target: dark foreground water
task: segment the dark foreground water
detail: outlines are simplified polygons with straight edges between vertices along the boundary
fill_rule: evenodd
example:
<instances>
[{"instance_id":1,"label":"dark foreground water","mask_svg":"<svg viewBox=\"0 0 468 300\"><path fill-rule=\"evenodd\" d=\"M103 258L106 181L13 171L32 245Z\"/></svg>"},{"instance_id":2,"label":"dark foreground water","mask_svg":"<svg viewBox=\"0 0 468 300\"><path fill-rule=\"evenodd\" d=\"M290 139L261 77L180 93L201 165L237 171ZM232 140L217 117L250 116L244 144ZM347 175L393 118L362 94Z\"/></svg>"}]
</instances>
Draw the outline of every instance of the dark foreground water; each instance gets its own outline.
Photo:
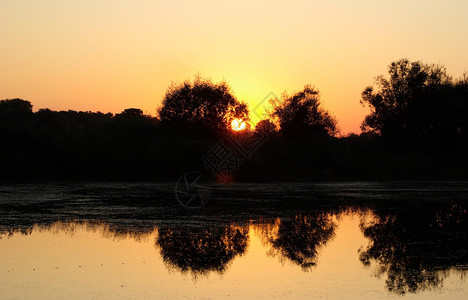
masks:
<instances>
[{"instance_id":1,"label":"dark foreground water","mask_svg":"<svg viewBox=\"0 0 468 300\"><path fill-rule=\"evenodd\" d=\"M386 298L409 299L466 299L468 295L468 182L358 182L354 183L284 184L239 184L212 187L210 200L204 208L188 209L181 207L174 197L174 184L128 184L116 183L0 185L0 299L143 298L265 299L278 298L367 299Z\"/></svg>"}]
</instances>

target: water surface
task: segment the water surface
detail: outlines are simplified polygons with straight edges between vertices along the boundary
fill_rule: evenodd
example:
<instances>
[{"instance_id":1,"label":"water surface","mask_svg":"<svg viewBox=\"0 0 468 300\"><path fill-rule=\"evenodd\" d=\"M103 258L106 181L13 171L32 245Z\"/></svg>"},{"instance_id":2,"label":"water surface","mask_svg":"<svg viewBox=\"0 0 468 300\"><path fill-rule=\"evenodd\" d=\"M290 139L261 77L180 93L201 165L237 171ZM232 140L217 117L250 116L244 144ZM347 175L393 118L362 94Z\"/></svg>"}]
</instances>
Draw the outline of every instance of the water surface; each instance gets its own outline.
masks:
<instances>
[{"instance_id":1,"label":"water surface","mask_svg":"<svg viewBox=\"0 0 468 300\"><path fill-rule=\"evenodd\" d=\"M7 185L0 186L0 299L98 298L223 298L240 299L295 298L299 299L322 298L352 298L367 299L384 298L465 299L468 292L466 277L468 257L468 221L467 208L468 184L463 182L383 182L358 182L360 183L277 184L239 184L215 187L211 201L202 209L183 209L174 199L173 184L135 183L106 183Z\"/></svg>"}]
</instances>

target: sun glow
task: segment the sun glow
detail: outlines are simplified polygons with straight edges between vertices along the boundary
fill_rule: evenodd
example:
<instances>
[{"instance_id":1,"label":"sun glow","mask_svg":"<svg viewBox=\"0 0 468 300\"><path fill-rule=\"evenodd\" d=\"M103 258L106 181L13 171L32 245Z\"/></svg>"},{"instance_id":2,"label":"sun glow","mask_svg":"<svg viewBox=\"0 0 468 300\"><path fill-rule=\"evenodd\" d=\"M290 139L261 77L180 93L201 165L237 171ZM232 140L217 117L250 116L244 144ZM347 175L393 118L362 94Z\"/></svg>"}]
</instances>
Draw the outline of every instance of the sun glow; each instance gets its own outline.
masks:
<instances>
[{"instance_id":1,"label":"sun glow","mask_svg":"<svg viewBox=\"0 0 468 300\"><path fill-rule=\"evenodd\" d=\"M241 131L245 129L246 127L246 123L241 119L234 119L231 123L232 130L237 131Z\"/></svg>"}]
</instances>

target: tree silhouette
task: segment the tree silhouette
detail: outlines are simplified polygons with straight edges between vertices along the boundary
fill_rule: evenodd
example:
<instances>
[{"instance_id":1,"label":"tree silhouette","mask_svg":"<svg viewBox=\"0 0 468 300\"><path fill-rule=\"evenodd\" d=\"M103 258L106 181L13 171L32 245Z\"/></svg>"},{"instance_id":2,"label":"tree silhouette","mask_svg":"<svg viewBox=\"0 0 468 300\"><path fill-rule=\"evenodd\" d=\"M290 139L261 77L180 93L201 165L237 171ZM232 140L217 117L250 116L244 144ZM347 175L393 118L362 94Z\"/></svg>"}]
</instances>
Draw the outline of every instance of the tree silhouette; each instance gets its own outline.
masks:
<instances>
[{"instance_id":1,"label":"tree silhouette","mask_svg":"<svg viewBox=\"0 0 468 300\"><path fill-rule=\"evenodd\" d=\"M444 203L419 205L414 207L401 207L374 211L374 220L366 224L362 222L361 227L365 236L370 239L368 247L360 252L360 260L367 265L372 261L377 261L380 273L387 275L386 285L389 290L398 294L403 294L409 292L415 293L423 290L441 287L446 276L445 271L455 267L462 269L468 262L467 248L468 211L465 202L452 201Z\"/></svg>"},{"instance_id":2,"label":"tree silhouette","mask_svg":"<svg viewBox=\"0 0 468 300\"><path fill-rule=\"evenodd\" d=\"M32 111L32 105L29 101L17 98L13 99L10 99L0 100L0 115L13 114L31 113Z\"/></svg>"},{"instance_id":3,"label":"tree silhouette","mask_svg":"<svg viewBox=\"0 0 468 300\"><path fill-rule=\"evenodd\" d=\"M282 218L277 220L277 226L275 230L267 230L262 232L263 236L267 243L271 245L270 255L279 255L280 259L288 259L300 266L304 270L308 270L317 264L318 253L321 248L334 236L336 225L333 221L330 214L322 213L317 213L313 214L298 214L291 218Z\"/></svg>"},{"instance_id":4,"label":"tree silhouette","mask_svg":"<svg viewBox=\"0 0 468 300\"><path fill-rule=\"evenodd\" d=\"M17 132L27 128L33 116L32 108L32 104L28 101L16 98L14 99L10 99L0 100L0 131L11 132Z\"/></svg>"},{"instance_id":5,"label":"tree silhouette","mask_svg":"<svg viewBox=\"0 0 468 300\"><path fill-rule=\"evenodd\" d=\"M336 121L320 104L319 92L311 86L305 86L303 90L292 95L283 94L282 99L275 102L268 119L260 121L252 134L248 123L249 114L246 104L237 100L225 82L216 84L198 77L194 81L170 86L162 104L158 111L161 119L147 115L137 108L129 108L118 114L84 111L55 111L45 108L33 113L31 102L20 99L0 100L0 180L155 180L173 180L188 169L202 169L203 165L202 157L211 149L213 140L230 135L229 141L246 148L260 141L261 146L236 174L235 180L259 180L360 179L466 179L468 164L466 153L468 146L468 76L453 81L443 67L402 60L390 65L390 79L379 77L376 89L369 87L364 91L362 103L370 105L372 111L363 124L363 129L369 131L359 136L344 138L326 138L337 133ZM244 131L231 131L231 122L236 117L247 122Z\"/></svg>"},{"instance_id":6,"label":"tree silhouette","mask_svg":"<svg viewBox=\"0 0 468 300\"><path fill-rule=\"evenodd\" d=\"M248 236L248 227L237 228L228 225L224 226L221 225L207 228L191 227L160 227L158 231L158 237L156 242L160 249L161 255L166 263L170 266L182 272L190 272L193 276L204 275L212 271L222 273L235 256L243 254L247 248Z\"/></svg>"},{"instance_id":7,"label":"tree silhouette","mask_svg":"<svg viewBox=\"0 0 468 300\"><path fill-rule=\"evenodd\" d=\"M172 130L192 136L207 137L218 136L230 131L232 119L239 118L247 122L249 121L249 114L247 104L239 101L232 93L231 89L226 82L215 84L208 80L202 80L198 75L192 83L187 81L179 85L173 84L170 86L163 100L162 106L158 111L161 124L164 128Z\"/></svg>"},{"instance_id":8,"label":"tree silhouette","mask_svg":"<svg viewBox=\"0 0 468 300\"><path fill-rule=\"evenodd\" d=\"M145 115L141 109L133 108L128 108L120 113L115 115L112 121L112 127L115 133L118 133L122 136L126 136L126 137L134 135L137 133L144 136L149 137L153 136L159 124L159 120L157 118L147 115Z\"/></svg>"},{"instance_id":9,"label":"tree silhouette","mask_svg":"<svg viewBox=\"0 0 468 300\"><path fill-rule=\"evenodd\" d=\"M306 85L303 90L290 96L285 93L282 96L282 101L278 101L272 100L273 110L271 114L272 118L276 120L280 127L280 132L283 136L288 137L321 136L333 136L338 132L337 125L337 121L326 110L321 107L319 91L310 85Z\"/></svg>"},{"instance_id":10,"label":"tree silhouette","mask_svg":"<svg viewBox=\"0 0 468 300\"><path fill-rule=\"evenodd\" d=\"M141 109L135 108L130 108L126 109L119 114L117 115L123 116L134 117L143 116L143 111Z\"/></svg>"},{"instance_id":11,"label":"tree silhouette","mask_svg":"<svg viewBox=\"0 0 468 300\"><path fill-rule=\"evenodd\" d=\"M426 64L418 61L412 62L406 59L402 59L389 64L388 71L390 76L389 80L382 76L376 77L376 88L369 86L362 93L361 103L370 107L371 113L366 117L361 126L364 132L373 131L389 137L428 137L434 139L447 139L467 134L468 124L468 86L466 77L455 81L449 76L443 66Z\"/></svg>"},{"instance_id":12,"label":"tree silhouette","mask_svg":"<svg viewBox=\"0 0 468 300\"><path fill-rule=\"evenodd\" d=\"M263 132L265 134L272 134L277 132L277 128L275 124L270 120L269 119L265 119L258 122L255 127L255 131L253 131L257 134L259 134Z\"/></svg>"}]
</instances>

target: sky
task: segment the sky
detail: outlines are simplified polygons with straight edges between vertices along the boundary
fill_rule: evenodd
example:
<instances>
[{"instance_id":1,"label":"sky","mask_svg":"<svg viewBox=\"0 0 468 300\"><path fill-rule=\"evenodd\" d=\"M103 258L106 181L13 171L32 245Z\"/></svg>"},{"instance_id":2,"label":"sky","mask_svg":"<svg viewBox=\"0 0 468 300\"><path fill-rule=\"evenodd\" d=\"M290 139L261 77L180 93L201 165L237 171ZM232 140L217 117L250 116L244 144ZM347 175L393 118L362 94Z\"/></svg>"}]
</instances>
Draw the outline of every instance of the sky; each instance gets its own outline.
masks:
<instances>
[{"instance_id":1,"label":"sky","mask_svg":"<svg viewBox=\"0 0 468 300\"><path fill-rule=\"evenodd\" d=\"M323 105L336 118L343 133L360 132L359 127L368 110L360 104L360 95L366 86L372 85L376 76L386 74L389 63L401 58L445 65L449 73L457 78L468 70L468 1L393 0L389 1L340 0L322 1L283 1L265 0L207 1L105 0L0 0L0 99L22 98L31 101L35 111L39 109L96 111L117 113L129 107L141 108L147 114L155 115L170 83L193 79L197 73L216 82L224 80L230 84L237 98L248 103L253 110L270 93L279 96L285 91L291 94L310 84L320 90ZM252 121L259 121L254 113Z\"/></svg>"}]
</instances>

